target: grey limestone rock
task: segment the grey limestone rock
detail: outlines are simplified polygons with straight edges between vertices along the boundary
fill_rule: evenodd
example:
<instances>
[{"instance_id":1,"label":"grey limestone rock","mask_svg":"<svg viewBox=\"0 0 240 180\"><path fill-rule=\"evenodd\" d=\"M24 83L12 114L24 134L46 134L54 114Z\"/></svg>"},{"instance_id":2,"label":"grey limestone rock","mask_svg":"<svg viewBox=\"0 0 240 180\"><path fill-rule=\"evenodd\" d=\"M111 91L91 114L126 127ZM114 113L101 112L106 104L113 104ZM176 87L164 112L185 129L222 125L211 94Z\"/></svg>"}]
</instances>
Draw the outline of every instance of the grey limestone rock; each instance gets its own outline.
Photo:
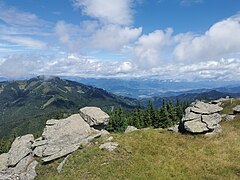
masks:
<instances>
[{"instance_id":1,"label":"grey limestone rock","mask_svg":"<svg viewBox=\"0 0 240 180\"><path fill-rule=\"evenodd\" d=\"M17 137L12 144L12 145L8 153L9 154L8 165L10 166L14 166L22 159L32 152L31 148L32 142L33 144L34 139L33 135L29 134L21 137Z\"/></svg>"},{"instance_id":2,"label":"grey limestone rock","mask_svg":"<svg viewBox=\"0 0 240 180\"><path fill-rule=\"evenodd\" d=\"M80 109L80 114L83 119L91 126L93 126L98 127L96 126L102 127L106 126L109 122L109 115L100 109L101 108L95 107L85 107Z\"/></svg>"},{"instance_id":3,"label":"grey limestone rock","mask_svg":"<svg viewBox=\"0 0 240 180\"><path fill-rule=\"evenodd\" d=\"M179 125L179 130L184 131L191 133L206 133L214 131L214 129L218 127L219 123L222 119L221 115L219 113L222 109L223 108L215 104L205 103L200 101L196 101L198 102L192 103L192 105L185 110L185 114L181 121Z\"/></svg>"},{"instance_id":4,"label":"grey limestone rock","mask_svg":"<svg viewBox=\"0 0 240 180\"><path fill-rule=\"evenodd\" d=\"M44 161L42 162L47 162L52 161L56 159L58 159L67 155L75 151L79 148L79 144L75 144L73 145L72 145L68 147L63 148L63 149L56 153L50 156L46 157L42 159Z\"/></svg>"},{"instance_id":5,"label":"grey limestone rock","mask_svg":"<svg viewBox=\"0 0 240 180\"><path fill-rule=\"evenodd\" d=\"M190 108L191 112L193 112L199 114L207 115L220 112L220 110L221 112L223 108L217 105L213 104L206 103L199 101L198 101L193 105L194 106Z\"/></svg>"},{"instance_id":6,"label":"grey limestone rock","mask_svg":"<svg viewBox=\"0 0 240 180\"><path fill-rule=\"evenodd\" d=\"M132 126L128 126L125 131L125 133L133 132L134 131L138 130L136 127Z\"/></svg>"},{"instance_id":7,"label":"grey limestone rock","mask_svg":"<svg viewBox=\"0 0 240 180\"><path fill-rule=\"evenodd\" d=\"M31 162L27 168L26 172L21 173L20 176L20 180L34 180L37 175L35 169L38 164L39 163L35 160Z\"/></svg>"},{"instance_id":8,"label":"grey limestone rock","mask_svg":"<svg viewBox=\"0 0 240 180\"><path fill-rule=\"evenodd\" d=\"M240 105L237 105L237 106L233 108L233 113L236 114L240 114Z\"/></svg>"},{"instance_id":9,"label":"grey limestone rock","mask_svg":"<svg viewBox=\"0 0 240 180\"><path fill-rule=\"evenodd\" d=\"M200 118L198 119L196 119L191 121L187 121L184 123L184 127L186 131L193 133L201 133L209 131L209 130L206 123L203 123Z\"/></svg>"},{"instance_id":10,"label":"grey limestone rock","mask_svg":"<svg viewBox=\"0 0 240 180\"><path fill-rule=\"evenodd\" d=\"M8 153L3 153L5 154L1 154L0 157L0 171L5 170L7 169L8 165L8 157L9 157Z\"/></svg>"},{"instance_id":11,"label":"grey limestone rock","mask_svg":"<svg viewBox=\"0 0 240 180\"><path fill-rule=\"evenodd\" d=\"M58 173L61 173L63 166L68 158L69 158L70 155L68 155L68 156L64 158L64 159L59 165L57 168Z\"/></svg>"},{"instance_id":12,"label":"grey limestone rock","mask_svg":"<svg viewBox=\"0 0 240 180\"><path fill-rule=\"evenodd\" d=\"M101 149L105 149L109 151L112 151L117 148L119 144L115 142L107 142L101 145L100 146L99 148Z\"/></svg>"}]
</instances>

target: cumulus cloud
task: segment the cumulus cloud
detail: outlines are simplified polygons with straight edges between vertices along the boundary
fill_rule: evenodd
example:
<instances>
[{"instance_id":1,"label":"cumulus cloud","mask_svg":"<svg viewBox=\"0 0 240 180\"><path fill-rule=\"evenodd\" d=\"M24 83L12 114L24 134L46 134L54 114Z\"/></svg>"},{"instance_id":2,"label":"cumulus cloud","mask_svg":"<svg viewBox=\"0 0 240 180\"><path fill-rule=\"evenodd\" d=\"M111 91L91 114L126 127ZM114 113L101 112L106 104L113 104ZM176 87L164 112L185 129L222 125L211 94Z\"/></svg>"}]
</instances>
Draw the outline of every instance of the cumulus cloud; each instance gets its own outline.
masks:
<instances>
[{"instance_id":1,"label":"cumulus cloud","mask_svg":"<svg viewBox=\"0 0 240 180\"><path fill-rule=\"evenodd\" d=\"M117 51L122 49L124 47L123 46L127 45L132 42L136 40L141 35L142 29L143 28L137 28L121 27L117 25L108 25L104 26L100 29L95 32L95 33L91 38L91 46L97 48L107 50Z\"/></svg>"},{"instance_id":2,"label":"cumulus cloud","mask_svg":"<svg viewBox=\"0 0 240 180\"><path fill-rule=\"evenodd\" d=\"M240 15L238 14L229 18L216 23L208 30L202 35L191 33L190 32L178 34L173 34L173 30L170 28L165 31L161 30L157 30L151 33L140 36L138 40L130 49L133 54L133 58L135 62L141 67L148 69L171 63L176 63L181 62L185 64L190 64L193 62L211 61L213 60L218 61L222 58L238 58L240 53Z\"/></svg>"},{"instance_id":3,"label":"cumulus cloud","mask_svg":"<svg viewBox=\"0 0 240 180\"><path fill-rule=\"evenodd\" d=\"M176 47L173 53L176 59L183 61L204 60L218 59L224 57L228 57L229 55L233 55L240 52L240 15L236 15L225 20L223 20L215 24L207 31L206 31L204 35L191 35L187 38L180 39L180 43Z\"/></svg>"},{"instance_id":4,"label":"cumulus cloud","mask_svg":"<svg viewBox=\"0 0 240 180\"><path fill-rule=\"evenodd\" d=\"M138 64L142 67L146 68L150 68L156 66L160 64L165 60L166 56L165 52L166 52L168 47L172 45L173 41L172 35L173 31L172 29L167 29L166 31L158 30L155 31L146 35L142 35L138 40L135 47L133 49L134 58Z\"/></svg>"},{"instance_id":5,"label":"cumulus cloud","mask_svg":"<svg viewBox=\"0 0 240 180\"><path fill-rule=\"evenodd\" d=\"M91 17L95 18L99 20L103 23L109 24L128 25L132 23L133 19L132 14L133 16L132 6L133 0L113 0L109 1L103 0L73 0L73 3L76 8L80 8L83 12L85 14Z\"/></svg>"},{"instance_id":6,"label":"cumulus cloud","mask_svg":"<svg viewBox=\"0 0 240 180\"><path fill-rule=\"evenodd\" d=\"M117 25L101 25L94 21L90 21L84 22L80 25L75 25L66 23L66 22L61 21L56 24L55 30L57 37L58 35L59 40L62 44L67 46L71 51L80 51L83 49L94 49L112 51L120 51L123 47L136 40L141 34L143 28L136 28L124 27Z\"/></svg>"}]
</instances>

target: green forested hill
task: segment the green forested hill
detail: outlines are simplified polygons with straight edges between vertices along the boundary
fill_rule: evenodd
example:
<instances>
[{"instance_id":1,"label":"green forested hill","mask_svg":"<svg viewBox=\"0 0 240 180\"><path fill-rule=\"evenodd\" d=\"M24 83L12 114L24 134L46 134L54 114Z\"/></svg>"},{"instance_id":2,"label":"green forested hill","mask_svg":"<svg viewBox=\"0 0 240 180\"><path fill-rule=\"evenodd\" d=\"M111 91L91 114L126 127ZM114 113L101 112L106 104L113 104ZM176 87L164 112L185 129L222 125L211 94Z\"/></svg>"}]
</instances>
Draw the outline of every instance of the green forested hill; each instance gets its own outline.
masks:
<instances>
[{"instance_id":1,"label":"green forested hill","mask_svg":"<svg viewBox=\"0 0 240 180\"><path fill-rule=\"evenodd\" d=\"M33 133L35 134L40 133L44 126L46 120L50 118L59 118L78 111L79 108L86 106L96 106L100 107L104 110L108 110L115 106L121 106L125 108L133 108L135 105L133 100L125 98L106 92L105 90L84 85L76 82L65 80L56 77L52 78L38 77L29 80L5 82L0 82L0 138L7 137L11 135L20 135L28 133Z\"/></svg>"}]
</instances>

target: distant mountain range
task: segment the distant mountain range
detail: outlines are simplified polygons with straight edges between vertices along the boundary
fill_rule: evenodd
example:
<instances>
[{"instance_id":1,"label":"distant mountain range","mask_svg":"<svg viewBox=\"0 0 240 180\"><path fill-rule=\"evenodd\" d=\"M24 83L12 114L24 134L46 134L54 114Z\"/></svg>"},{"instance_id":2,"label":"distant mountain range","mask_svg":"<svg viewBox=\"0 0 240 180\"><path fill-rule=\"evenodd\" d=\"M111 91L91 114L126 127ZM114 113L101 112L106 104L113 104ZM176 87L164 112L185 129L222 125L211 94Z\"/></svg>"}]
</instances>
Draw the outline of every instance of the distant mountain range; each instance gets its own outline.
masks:
<instances>
[{"instance_id":1,"label":"distant mountain range","mask_svg":"<svg viewBox=\"0 0 240 180\"><path fill-rule=\"evenodd\" d=\"M106 111L110 110L113 106L121 106L125 108L134 108L136 103L133 99L115 95L104 90L95 87L87 86L83 84L67 80L65 80L55 77L47 79L39 76L39 77L28 80L16 81L6 81L0 83L0 138L17 132L18 135L37 132L43 128L46 120L52 118L59 118L78 111L78 109L87 106L97 106Z\"/></svg>"},{"instance_id":2,"label":"distant mountain range","mask_svg":"<svg viewBox=\"0 0 240 180\"><path fill-rule=\"evenodd\" d=\"M119 95L126 96L134 98L156 97L164 97L177 96L181 94L197 93L201 93L208 92L212 90L216 90L221 92L232 93L236 93L240 92L240 81L206 81L194 82L180 81L168 80L146 79L142 78L128 79L122 79L92 78L65 77L66 78L89 85L96 87L102 88L108 91Z\"/></svg>"},{"instance_id":3,"label":"distant mountain range","mask_svg":"<svg viewBox=\"0 0 240 180\"><path fill-rule=\"evenodd\" d=\"M141 101L143 105L147 105L150 100L153 103L154 107L160 107L162 104L163 99L166 101L170 101L174 103L178 102L176 101L182 102L186 101L184 102L190 103L196 100L207 100L207 101L211 100L215 100L220 98L224 98L228 96L232 98L240 97L240 93L229 93L221 92L214 90L210 90L210 91L199 93L189 93L181 94L177 96L163 97L159 97L145 98L141 100Z\"/></svg>"}]
</instances>

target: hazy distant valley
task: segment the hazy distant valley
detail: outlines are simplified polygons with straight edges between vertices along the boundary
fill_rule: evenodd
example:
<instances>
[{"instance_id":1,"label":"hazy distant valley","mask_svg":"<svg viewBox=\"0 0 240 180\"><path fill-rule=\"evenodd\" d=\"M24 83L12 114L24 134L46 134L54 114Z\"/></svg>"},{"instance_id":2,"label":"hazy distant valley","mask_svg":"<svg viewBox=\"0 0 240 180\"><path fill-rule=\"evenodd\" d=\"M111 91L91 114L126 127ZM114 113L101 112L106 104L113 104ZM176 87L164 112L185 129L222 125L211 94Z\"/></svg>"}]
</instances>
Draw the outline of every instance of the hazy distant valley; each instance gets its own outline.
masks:
<instances>
[{"instance_id":1,"label":"hazy distant valley","mask_svg":"<svg viewBox=\"0 0 240 180\"><path fill-rule=\"evenodd\" d=\"M214 90L225 93L240 93L240 82L238 81L195 81L197 82L185 81L163 80L139 78L129 78L125 79L121 78L86 78L68 77L64 77L73 80L88 85L104 89L115 94L129 97L138 99L144 98L159 97L163 97L176 96L182 94L197 93L201 93L208 92Z\"/></svg>"}]
</instances>

